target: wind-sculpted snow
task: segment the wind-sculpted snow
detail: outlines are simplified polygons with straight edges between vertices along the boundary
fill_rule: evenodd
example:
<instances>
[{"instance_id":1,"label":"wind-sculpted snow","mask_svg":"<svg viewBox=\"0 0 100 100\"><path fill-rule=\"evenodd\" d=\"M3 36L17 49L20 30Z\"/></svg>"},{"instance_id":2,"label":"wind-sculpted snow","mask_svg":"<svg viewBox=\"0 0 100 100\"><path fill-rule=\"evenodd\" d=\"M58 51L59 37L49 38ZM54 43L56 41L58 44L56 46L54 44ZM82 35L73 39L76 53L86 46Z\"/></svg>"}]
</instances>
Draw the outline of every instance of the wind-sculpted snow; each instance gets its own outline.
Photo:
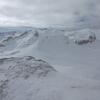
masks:
<instances>
[{"instance_id":1,"label":"wind-sculpted snow","mask_svg":"<svg viewBox=\"0 0 100 100\"><path fill-rule=\"evenodd\" d=\"M0 47L7 47L6 49L4 48L6 51L8 47L9 48L12 48L9 50L15 50L13 49L27 47L31 45L35 45L34 44L36 41L37 40L41 42L43 42L39 40L47 39L46 38L50 40L51 37L51 42L53 38L54 39L56 40L52 42L56 42L57 38L58 35L59 37L58 36L59 40L60 40L60 36L62 41L62 37L64 38L63 41L71 42L73 41L78 44L80 43L81 44L80 42L82 42L84 45L85 43L83 43L84 41L87 43L92 41L93 43L96 39L96 37L95 33L88 29L81 30L77 31L71 31L69 32L65 30L57 29L51 29L53 28L44 30L39 29L35 29L31 30L21 31L21 33L16 31L15 30L15 34L12 35L12 34L11 35L9 31L9 35L4 37L3 36L0 42L1 46ZM12 31L10 32L12 33ZM92 40L91 38L92 36ZM13 44L13 48L12 46Z\"/></svg>"},{"instance_id":2,"label":"wind-sculpted snow","mask_svg":"<svg viewBox=\"0 0 100 100\"><path fill-rule=\"evenodd\" d=\"M82 97L82 100L87 100L85 99L92 100L99 100L100 94L99 96L100 90L100 81L99 81L88 79L83 78L81 79L75 74L74 73L70 75L69 70L66 70L64 72L66 71L66 74L62 73L61 70L55 70L54 68L44 61L40 59L41 60L34 59L36 58L29 56L25 56L27 57L18 57L4 58L0 59L0 100L66 100L66 98L69 98L69 100L80 100ZM66 75L68 76L65 76Z\"/></svg>"},{"instance_id":3,"label":"wind-sculpted snow","mask_svg":"<svg viewBox=\"0 0 100 100\"><path fill-rule=\"evenodd\" d=\"M34 44L37 40L39 36L39 33L36 31L33 32L33 31L29 32L24 36L24 38L20 36L16 39L18 45L16 46L19 48L29 47L29 46Z\"/></svg>"},{"instance_id":4,"label":"wind-sculpted snow","mask_svg":"<svg viewBox=\"0 0 100 100\"><path fill-rule=\"evenodd\" d=\"M15 87L18 80L19 82L19 79L22 79L24 83L25 79L26 80L28 84L29 82L28 83L29 79L31 81L30 77L31 78L32 78L34 82L36 78L37 80L37 81L42 78L44 78L45 80L45 78L50 76L54 74L55 72L56 74L56 70L54 68L44 61L40 59L38 60L33 57L29 56L25 57L20 57L4 58L0 59L0 76L1 74L0 81L0 100L11 100L13 99L8 98L9 99L5 98L10 96L8 95L13 95L13 93L8 93L8 90L14 86L10 87L9 84L13 82L15 85ZM18 99L14 99L13 100L17 100ZM23 91L25 90L20 90ZM34 88L34 85L33 86Z\"/></svg>"},{"instance_id":5,"label":"wind-sculpted snow","mask_svg":"<svg viewBox=\"0 0 100 100\"><path fill-rule=\"evenodd\" d=\"M20 32L16 30L16 32L13 36L12 34L5 36L0 36L0 90L0 100L100 100L100 60L100 34L99 36L100 30L83 29L73 30L60 29L46 28L33 28L35 29L28 30L22 29Z\"/></svg>"},{"instance_id":6,"label":"wind-sculpted snow","mask_svg":"<svg viewBox=\"0 0 100 100\"><path fill-rule=\"evenodd\" d=\"M31 76L32 74L33 76L36 75L39 77L43 76L44 77L48 74L50 73L48 72L55 72L54 68L49 65L49 64L44 61L35 59L34 57L29 56L27 57L18 58L16 57L8 58L0 59L0 66L1 64L0 68L3 70L5 70L5 72L7 76L7 77L11 78L15 78L20 77L27 78Z\"/></svg>"},{"instance_id":7,"label":"wind-sculpted snow","mask_svg":"<svg viewBox=\"0 0 100 100\"><path fill-rule=\"evenodd\" d=\"M1 52L12 51L17 49L21 49L26 47L30 47L29 46L34 44L34 41L35 43L39 35L37 31L33 30L34 31L30 30L27 30L29 31L24 31L21 33L17 33L17 31L15 35L9 34L11 35L7 36L3 37L0 42L0 50Z\"/></svg>"}]
</instances>

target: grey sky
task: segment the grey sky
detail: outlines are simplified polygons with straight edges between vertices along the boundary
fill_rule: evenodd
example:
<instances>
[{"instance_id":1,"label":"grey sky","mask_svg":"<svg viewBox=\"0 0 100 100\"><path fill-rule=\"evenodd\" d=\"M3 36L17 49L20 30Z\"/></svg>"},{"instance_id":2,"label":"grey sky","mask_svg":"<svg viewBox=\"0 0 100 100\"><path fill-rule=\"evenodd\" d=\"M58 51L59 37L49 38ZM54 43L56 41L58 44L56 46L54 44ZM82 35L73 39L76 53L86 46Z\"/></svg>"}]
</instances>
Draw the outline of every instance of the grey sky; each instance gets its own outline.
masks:
<instances>
[{"instance_id":1,"label":"grey sky","mask_svg":"<svg viewBox=\"0 0 100 100\"><path fill-rule=\"evenodd\" d=\"M98 20L99 22L100 12L100 0L0 0L0 25L2 26L9 25L14 26L18 25L35 26L49 26L70 25L74 23L90 23L88 24L95 23L97 25Z\"/></svg>"}]
</instances>

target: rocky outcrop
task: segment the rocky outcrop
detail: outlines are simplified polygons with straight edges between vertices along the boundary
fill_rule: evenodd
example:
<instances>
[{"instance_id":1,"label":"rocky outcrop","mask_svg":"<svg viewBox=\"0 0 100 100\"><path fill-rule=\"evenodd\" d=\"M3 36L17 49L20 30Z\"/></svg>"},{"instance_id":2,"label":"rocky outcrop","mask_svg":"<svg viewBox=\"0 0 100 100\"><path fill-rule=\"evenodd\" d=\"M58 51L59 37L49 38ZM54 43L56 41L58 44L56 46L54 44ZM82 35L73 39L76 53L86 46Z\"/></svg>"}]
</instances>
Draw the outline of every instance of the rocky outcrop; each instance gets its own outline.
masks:
<instances>
[{"instance_id":1,"label":"rocky outcrop","mask_svg":"<svg viewBox=\"0 0 100 100\"><path fill-rule=\"evenodd\" d=\"M79 40L75 40L75 43L79 45L81 45L94 42L96 39L96 38L95 34L88 36L88 38Z\"/></svg>"}]
</instances>

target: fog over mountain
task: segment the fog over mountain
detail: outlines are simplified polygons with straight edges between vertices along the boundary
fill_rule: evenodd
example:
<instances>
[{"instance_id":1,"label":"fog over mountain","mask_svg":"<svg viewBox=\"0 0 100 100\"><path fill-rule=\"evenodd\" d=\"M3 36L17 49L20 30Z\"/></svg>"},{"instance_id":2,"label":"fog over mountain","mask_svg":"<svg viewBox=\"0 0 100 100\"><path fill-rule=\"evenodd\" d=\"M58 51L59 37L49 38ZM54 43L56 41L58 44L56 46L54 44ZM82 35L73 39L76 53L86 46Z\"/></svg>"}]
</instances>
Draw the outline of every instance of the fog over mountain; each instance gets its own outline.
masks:
<instances>
[{"instance_id":1,"label":"fog over mountain","mask_svg":"<svg viewBox=\"0 0 100 100\"><path fill-rule=\"evenodd\" d=\"M100 0L0 0L0 100L100 100Z\"/></svg>"},{"instance_id":2,"label":"fog over mountain","mask_svg":"<svg viewBox=\"0 0 100 100\"><path fill-rule=\"evenodd\" d=\"M87 27L99 27L100 17L99 10L100 12L100 0L0 0L0 25L3 26L24 26L35 26L39 27L52 26L70 26L81 25ZM90 25L93 24L95 25Z\"/></svg>"}]
</instances>

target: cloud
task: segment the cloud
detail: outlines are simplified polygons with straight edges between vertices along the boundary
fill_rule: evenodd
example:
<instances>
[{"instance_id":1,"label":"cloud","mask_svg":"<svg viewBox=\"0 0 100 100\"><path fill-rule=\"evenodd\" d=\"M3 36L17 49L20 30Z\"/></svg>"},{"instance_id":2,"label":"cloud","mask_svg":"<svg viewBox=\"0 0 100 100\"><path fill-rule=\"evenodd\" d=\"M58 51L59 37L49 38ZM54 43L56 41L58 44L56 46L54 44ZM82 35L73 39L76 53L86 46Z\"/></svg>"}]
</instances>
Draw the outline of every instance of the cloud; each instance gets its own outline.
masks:
<instances>
[{"instance_id":1,"label":"cloud","mask_svg":"<svg viewBox=\"0 0 100 100\"><path fill-rule=\"evenodd\" d=\"M66 25L70 25L74 23L87 23L85 24L92 22L96 24L97 24L98 21L96 20L99 20L100 2L99 0L1 0L0 3L0 25L24 25L29 26L27 25L34 26L55 26Z\"/></svg>"}]
</instances>

